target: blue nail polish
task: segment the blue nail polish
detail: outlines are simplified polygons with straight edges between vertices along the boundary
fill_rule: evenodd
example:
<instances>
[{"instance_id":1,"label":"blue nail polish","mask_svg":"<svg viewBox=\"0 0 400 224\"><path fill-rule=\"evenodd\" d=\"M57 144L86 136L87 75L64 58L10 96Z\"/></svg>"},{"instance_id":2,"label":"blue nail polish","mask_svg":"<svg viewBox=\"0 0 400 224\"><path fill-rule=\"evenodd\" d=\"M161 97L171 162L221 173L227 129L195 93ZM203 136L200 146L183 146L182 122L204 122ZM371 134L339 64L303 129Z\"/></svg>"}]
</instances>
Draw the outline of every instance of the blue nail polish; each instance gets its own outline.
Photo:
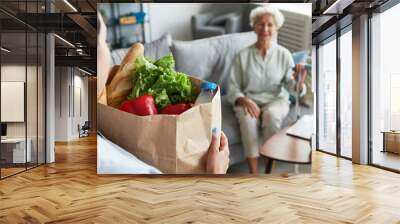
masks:
<instances>
[{"instance_id":1,"label":"blue nail polish","mask_svg":"<svg viewBox=\"0 0 400 224\"><path fill-rule=\"evenodd\" d=\"M218 134L219 132L219 128L213 128L212 131L213 134Z\"/></svg>"}]
</instances>

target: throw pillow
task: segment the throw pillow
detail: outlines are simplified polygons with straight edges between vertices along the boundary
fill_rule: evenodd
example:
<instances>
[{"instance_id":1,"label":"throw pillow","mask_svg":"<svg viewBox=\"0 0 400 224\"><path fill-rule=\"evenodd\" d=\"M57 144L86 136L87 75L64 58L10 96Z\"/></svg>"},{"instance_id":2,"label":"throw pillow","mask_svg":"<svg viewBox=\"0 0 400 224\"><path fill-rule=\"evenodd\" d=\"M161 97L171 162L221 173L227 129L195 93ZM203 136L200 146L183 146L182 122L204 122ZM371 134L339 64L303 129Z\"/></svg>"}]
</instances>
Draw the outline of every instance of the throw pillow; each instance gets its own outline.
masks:
<instances>
[{"instance_id":1,"label":"throw pillow","mask_svg":"<svg viewBox=\"0 0 400 224\"><path fill-rule=\"evenodd\" d=\"M162 37L149 43L144 44L144 50L145 48L144 55L147 57L157 60L162 57L171 52L170 50L170 46L172 41L171 35L169 33L165 33Z\"/></svg>"},{"instance_id":2,"label":"throw pillow","mask_svg":"<svg viewBox=\"0 0 400 224\"><path fill-rule=\"evenodd\" d=\"M171 50L175 59L176 70L204 80L214 82L221 86L221 91L223 95L226 91L227 83L230 73L232 62L235 56L240 50L256 42L256 35L252 32L247 32L245 33L239 33L224 35L208 38L191 41L174 41L171 47Z\"/></svg>"},{"instance_id":3,"label":"throw pillow","mask_svg":"<svg viewBox=\"0 0 400 224\"><path fill-rule=\"evenodd\" d=\"M171 45L172 39L170 34L166 33L161 37L160 38L149 43L144 44L144 55L151 58L156 59L156 60L166 55L166 54L170 53L170 50L169 46ZM129 49L130 48L124 48L120 49L117 49L112 51L111 55L113 64L120 64Z\"/></svg>"}]
</instances>

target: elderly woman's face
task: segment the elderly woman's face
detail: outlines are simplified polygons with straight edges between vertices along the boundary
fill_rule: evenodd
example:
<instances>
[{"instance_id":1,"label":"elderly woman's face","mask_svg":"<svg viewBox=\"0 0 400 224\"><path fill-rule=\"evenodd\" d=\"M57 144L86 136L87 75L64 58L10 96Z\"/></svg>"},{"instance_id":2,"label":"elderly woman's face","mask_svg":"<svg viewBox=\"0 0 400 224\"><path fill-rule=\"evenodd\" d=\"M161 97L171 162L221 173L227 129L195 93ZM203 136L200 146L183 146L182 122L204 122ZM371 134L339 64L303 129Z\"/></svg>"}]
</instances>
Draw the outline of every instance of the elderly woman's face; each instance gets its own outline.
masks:
<instances>
[{"instance_id":1,"label":"elderly woman's face","mask_svg":"<svg viewBox=\"0 0 400 224\"><path fill-rule=\"evenodd\" d=\"M277 32L277 28L274 16L270 14L264 14L257 17L254 23L254 27L253 28L259 40L271 40L274 33Z\"/></svg>"}]
</instances>

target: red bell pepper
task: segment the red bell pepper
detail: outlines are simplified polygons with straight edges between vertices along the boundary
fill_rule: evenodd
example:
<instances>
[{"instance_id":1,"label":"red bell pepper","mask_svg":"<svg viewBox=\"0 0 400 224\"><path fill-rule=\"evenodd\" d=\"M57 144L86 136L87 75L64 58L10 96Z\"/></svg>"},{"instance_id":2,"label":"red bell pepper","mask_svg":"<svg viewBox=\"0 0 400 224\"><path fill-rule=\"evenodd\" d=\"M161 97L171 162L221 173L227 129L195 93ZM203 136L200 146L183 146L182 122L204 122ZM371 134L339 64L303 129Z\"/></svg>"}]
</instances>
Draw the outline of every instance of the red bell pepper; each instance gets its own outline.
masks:
<instances>
[{"instance_id":1,"label":"red bell pepper","mask_svg":"<svg viewBox=\"0 0 400 224\"><path fill-rule=\"evenodd\" d=\"M149 95L143 95L131 100L127 100L122 103L120 109L126 112L142 116L157 114L158 113L156 107L154 99L154 97Z\"/></svg>"},{"instance_id":2,"label":"red bell pepper","mask_svg":"<svg viewBox=\"0 0 400 224\"><path fill-rule=\"evenodd\" d=\"M169 105L160 110L161 115L162 114L180 114L189 109L192 107L191 104L179 103L180 104Z\"/></svg>"}]
</instances>

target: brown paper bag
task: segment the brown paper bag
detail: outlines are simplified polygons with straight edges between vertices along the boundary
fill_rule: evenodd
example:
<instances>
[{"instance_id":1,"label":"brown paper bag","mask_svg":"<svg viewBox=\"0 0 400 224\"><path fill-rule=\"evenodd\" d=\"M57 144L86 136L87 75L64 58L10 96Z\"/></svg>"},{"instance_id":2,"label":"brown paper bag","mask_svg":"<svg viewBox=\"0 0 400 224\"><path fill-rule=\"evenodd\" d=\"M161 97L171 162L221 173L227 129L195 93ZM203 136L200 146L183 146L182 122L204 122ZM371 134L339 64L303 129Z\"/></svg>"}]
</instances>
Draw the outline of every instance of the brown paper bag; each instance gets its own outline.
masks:
<instances>
[{"instance_id":1,"label":"brown paper bag","mask_svg":"<svg viewBox=\"0 0 400 224\"><path fill-rule=\"evenodd\" d=\"M98 121L98 130L108 139L131 153L146 163L157 168L162 172L166 174L192 174L205 173L206 169L205 165L207 152L209 146L211 141L212 128L219 128L221 131L221 106L220 91L218 87L217 92L210 103L203 104L195 106L179 115L161 115L139 116L131 114L109 106L102 100L98 101L97 111ZM196 86L200 86L202 81L192 77L190 77L193 82ZM107 94L105 90L102 94ZM111 73L109 79L113 76Z\"/></svg>"}]
</instances>

